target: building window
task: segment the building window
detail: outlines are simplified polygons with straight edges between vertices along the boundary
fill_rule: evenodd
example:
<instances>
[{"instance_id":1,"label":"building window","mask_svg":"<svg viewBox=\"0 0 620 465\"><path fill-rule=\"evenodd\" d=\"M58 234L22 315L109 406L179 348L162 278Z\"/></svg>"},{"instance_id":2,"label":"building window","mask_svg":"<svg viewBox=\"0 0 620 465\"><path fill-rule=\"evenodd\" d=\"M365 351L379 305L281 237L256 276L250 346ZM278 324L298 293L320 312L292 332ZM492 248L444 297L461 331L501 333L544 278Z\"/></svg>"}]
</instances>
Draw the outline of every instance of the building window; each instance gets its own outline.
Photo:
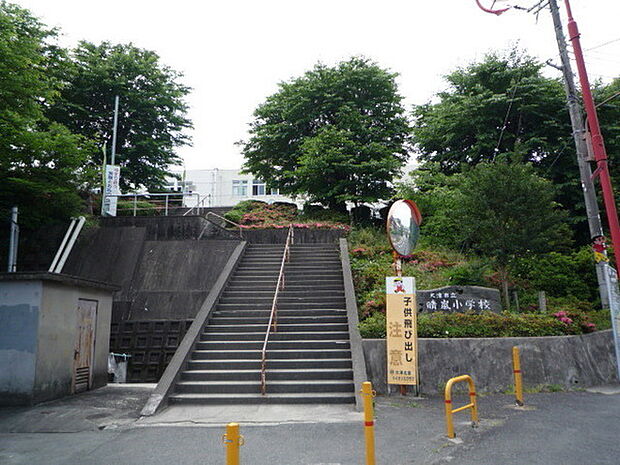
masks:
<instances>
[{"instance_id":1,"label":"building window","mask_svg":"<svg viewBox=\"0 0 620 465\"><path fill-rule=\"evenodd\" d=\"M239 196L237 197L247 196L248 186L248 181L246 180L233 180L232 191L233 196Z\"/></svg>"},{"instance_id":2,"label":"building window","mask_svg":"<svg viewBox=\"0 0 620 465\"><path fill-rule=\"evenodd\" d=\"M265 182L257 179L253 179L252 191L252 195L255 196L260 196L265 195L265 191L266 187L265 186Z\"/></svg>"},{"instance_id":3,"label":"building window","mask_svg":"<svg viewBox=\"0 0 620 465\"><path fill-rule=\"evenodd\" d=\"M277 188L271 188L270 190L270 194L273 195L279 195L279 189Z\"/></svg>"}]
</instances>

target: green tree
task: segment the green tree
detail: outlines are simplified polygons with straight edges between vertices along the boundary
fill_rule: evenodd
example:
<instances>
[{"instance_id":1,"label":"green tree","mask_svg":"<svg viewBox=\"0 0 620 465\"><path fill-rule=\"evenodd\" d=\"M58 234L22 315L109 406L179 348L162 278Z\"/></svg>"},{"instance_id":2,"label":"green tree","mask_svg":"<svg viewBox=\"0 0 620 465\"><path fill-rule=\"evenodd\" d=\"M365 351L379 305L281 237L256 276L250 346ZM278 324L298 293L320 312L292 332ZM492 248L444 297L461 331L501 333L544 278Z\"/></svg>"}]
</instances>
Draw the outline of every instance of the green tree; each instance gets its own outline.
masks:
<instances>
[{"instance_id":1,"label":"green tree","mask_svg":"<svg viewBox=\"0 0 620 465\"><path fill-rule=\"evenodd\" d=\"M437 163L441 171L448 174L459 172L464 167L500 159L531 164L539 175L551 180L556 187L556 201L572 212L567 219L578 230L581 241L589 241L588 232L571 127L567 109L565 92L561 80L544 77L541 72L542 64L522 52L514 50L504 54L489 54L481 61L456 70L444 77L450 87L437 95L439 101L414 107L414 139L421 161Z\"/></svg>"},{"instance_id":2,"label":"green tree","mask_svg":"<svg viewBox=\"0 0 620 465\"><path fill-rule=\"evenodd\" d=\"M47 71L64 51L54 45L55 32L48 29L27 11L15 5L2 1L0 5L0 180L0 215L6 219L11 206L18 206L20 210L20 223L25 233L39 228L44 224L65 219L79 210L81 203L77 191L84 179L85 172L82 167L91 147L83 138L72 133L65 127L45 117L45 109L57 99L59 82ZM6 228L2 228L2 236L6 233Z\"/></svg>"},{"instance_id":3,"label":"green tree","mask_svg":"<svg viewBox=\"0 0 620 465\"><path fill-rule=\"evenodd\" d=\"M616 192L616 199L618 202L618 194L620 187L620 78L617 78L607 85L598 85L594 90L594 96L596 104L601 104L597 111L606 148L609 158L609 165L610 173L613 179L613 185Z\"/></svg>"},{"instance_id":4,"label":"green tree","mask_svg":"<svg viewBox=\"0 0 620 465\"><path fill-rule=\"evenodd\" d=\"M544 165L552 160L566 141L571 141L570 124L566 107L564 90L560 80L546 78L541 75L542 65L534 59L515 50L505 55L490 54L481 62L458 69L444 77L449 86L448 90L438 94L439 101L415 107L414 138L422 160L438 162L442 171L447 173L460 171L462 165L473 165L494 160L498 154L510 153L514 161L532 162L534 166Z\"/></svg>"},{"instance_id":5,"label":"green tree","mask_svg":"<svg viewBox=\"0 0 620 465\"><path fill-rule=\"evenodd\" d=\"M391 196L391 182L406 160L409 128L395 80L397 76L365 58L353 58L331 67L319 64L302 76L280 84L279 89L255 110L249 140L241 144L246 160L244 168L285 194L308 196L310 200L322 203L336 210L343 210L346 200L356 203L373 201Z\"/></svg>"},{"instance_id":6,"label":"green tree","mask_svg":"<svg viewBox=\"0 0 620 465\"><path fill-rule=\"evenodd\" d=\"M83 41L71 53L69 59L63 61L53 70L55 75L63 81L59 99L49 110L49 117L64 124L73 131L94 141L100 147L107 142L109 163L110 159L115 95L120 96L120 106L118 126L116 163L121 166L121 188L144 186L150 189L162 187L171 164L179 163L180 159L174 148L189 144L189 136L183 131L193 126L186 116L187 106L184 99L191 89L178 82L182 75L161 63L156 53L129 45L113 45L107 42L96 45ZM100 167L103 154L99 148L90 154L90 163Z\"/></svg>"},{"instance_id":7,"label":"green tree","mask_svg":"<svg viewBox=\"0 0 620 465\"><path fill-rule=\"evenodd\" d=\"M449 181L440 182L436 188L431 188L427 182L425 189L426 205L433 207L433 211L425 211L424 231L445 231L436 236L436 240L445 245L471 251L495 260L506 290L509 264L517 257L567 248L571 243L570 232L563 222L565 215L554 200L554 187L551 182L537 175L530 164L497 162L493 163L481 163L456 175L448 177ZM440 200L427 201L437 194Z\"/></svg>"}]
</instances>

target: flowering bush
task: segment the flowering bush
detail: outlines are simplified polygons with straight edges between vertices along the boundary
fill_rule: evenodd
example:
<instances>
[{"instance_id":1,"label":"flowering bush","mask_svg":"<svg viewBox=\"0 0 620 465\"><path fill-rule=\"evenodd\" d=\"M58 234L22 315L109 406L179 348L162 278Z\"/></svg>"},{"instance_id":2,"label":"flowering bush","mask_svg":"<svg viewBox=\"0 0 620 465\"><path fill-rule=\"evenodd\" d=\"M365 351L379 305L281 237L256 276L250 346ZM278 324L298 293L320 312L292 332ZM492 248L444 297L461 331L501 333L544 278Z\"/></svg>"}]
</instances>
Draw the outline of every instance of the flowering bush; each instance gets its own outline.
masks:
<instances>
[{"instance_id":1,"label":"flowering bush","mask_svg":"<svg viewBox=\"0 0 620 465\"><path fill-rule=\"evenodd\" d=\"M553 314L558 320L567 325L569 325L573 323L573 319L569 318L567 312L563 311L559 311L559 312Z\"/></svg>"},{"instance_id":2,"label":"flowering bush","mask_svg":"<svg viewBox=\"0 0 620 465\"><path fill-rule=\"evenodd\" d=\"M224 215L226 218L237 223L242 227L246 229L279 229L288 228L291 223L295 229L335 229L347 232L350 230L350 226L346 224L332 221L300 221L297 207L293 204L280 203L268 204L256 201L243 201L236 206Z\"/></svg>"},{"instance_id":3,"label":"flowering bush","mask_svg":"<svg viewBox=\"0 0 620 465\"><path fill-rule=\"evenodd\" d=\"M597 327L596 324L592 323L588 313L574 309L565 311L563 310L552 314L558 321L565 325L568 334L574 334L587 333L596 331Z\"/></svg>"},{"instance_id":4,"label":"flowering bush","mask_svg":"<svg viewBox=\"0 0 620 465\"><path fill-rule=\"evenodd\" d=\"M421 269L427 271L434 271L440 268L442 268L449 267L454 265L454 262L438 259L440 260L436 260L422 263L420 266Z\"/></svg>"},{"instance_id":5,"label":"flowering bush","mask_svg":"<svg viewBox=\"0 0 620 465\"><path fill-rule=\"evenodd\" d=\"M350 254L354 257L364 257L368 255L369 254L369 250L367 248L363 247L356 247L350 251Z\"/></svg>"}]
</instances>

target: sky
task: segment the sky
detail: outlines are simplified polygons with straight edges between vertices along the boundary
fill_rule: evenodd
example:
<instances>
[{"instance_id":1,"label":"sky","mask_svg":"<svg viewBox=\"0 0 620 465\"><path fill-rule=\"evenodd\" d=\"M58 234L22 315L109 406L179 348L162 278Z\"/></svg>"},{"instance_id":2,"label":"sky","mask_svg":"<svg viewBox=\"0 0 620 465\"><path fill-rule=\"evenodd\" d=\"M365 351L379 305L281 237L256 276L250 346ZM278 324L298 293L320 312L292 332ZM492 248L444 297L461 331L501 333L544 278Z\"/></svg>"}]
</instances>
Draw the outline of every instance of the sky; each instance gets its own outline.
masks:
<instances>
[{"instance_id":1,"label":"sky","mask_svg":"<svg viewBox=\"0 0 620 465\"><path fill-rule=\"evenodd\" d=\"M189 115L194 124L192 147L178 148L187 169L237 169L243 164L243 156L235 142L245 139L254 108L278 90L278 84L301 75L319 62L330 65L361 54L399 75L397 82L407 108L427 102L447 86L441 77L458 67L481 59L490 51L507 49L517 45L543 61L551 59L559 63L554 31L548 8L537 16L514 9L500 16L483 13L473 0L377 0L233 0L223 1L201 0L108 0L104 1L66 0L8 0L30 10L46 24L61 29L61 45L72 48L79 41L128 43L157 52L163 63L184 74L181 82L193 89L187 100L190 106ZM573 14L579 26L591 82L600 79L606 82L620 75L620 31L617 26L620 4L617 0L571 0ZM496 5L533 6L538 0L510 0ZM559 71L547 66L545 75L559 78ZM566 24L564 2L559 0L562 18ZM493 0L480 0L483 5L490 6Z\"/></svg>"}]
</instances>

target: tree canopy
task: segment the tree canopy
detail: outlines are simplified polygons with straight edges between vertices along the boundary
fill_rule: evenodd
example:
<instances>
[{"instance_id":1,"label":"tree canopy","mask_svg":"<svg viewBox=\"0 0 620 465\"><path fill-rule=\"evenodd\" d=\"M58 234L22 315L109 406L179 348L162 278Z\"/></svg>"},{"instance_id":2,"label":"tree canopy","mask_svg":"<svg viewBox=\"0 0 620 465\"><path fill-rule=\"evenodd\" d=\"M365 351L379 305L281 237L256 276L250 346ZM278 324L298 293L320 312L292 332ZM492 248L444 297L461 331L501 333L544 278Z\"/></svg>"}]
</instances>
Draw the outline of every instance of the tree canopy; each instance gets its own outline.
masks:
<instances>
[{"instance_id":1,"label":"tree canopy","mask_svg":"<svg viewBox=\"0 0 620 465\"><path fill-rule=\"evenodd\" d=\"M3 218L7 218L9 209L16 204L20 209L20 223L27 228L34 228L48 221L67 217L79 209L80 201L77 191L84 173L82 168L92 147L85 139L72 133L64 126L47 118L45 112L58 96L59 83L48 71L61 52L54 44L55 33L45 27L26 10L5 2L0 2L0 180L0 212Z\"/></svg>"},{"instance_id":2,"label":"tree canopy","mask_svg":"<svg viewBox=\"0 0 620 465\"><path fill-rule=\"evenodd\" d=\"M552 181L556 189L555 200L571 212L566 221L576 230L581 243L589 242L589 236L571 126L566 104L566 97L561 80L544 77L541 72L542 64L520 51L515 50L502 54L496 53L488 55L481 61L456 70L445 77L449 88L437 95L437 101L414 107L414 138L419 157L424 162L435 162L443 174L457 173L465 167L496 160L506 160L531 164L539 175ZM598 93L607 95L602 87Z\"/></svg>"},{"instance_id":3,"label":"tree canopy","mask_svg":"<svg viewBox=\"0 0 620 465\"><path fill-rule=\"evenodd\" d=\"M341 210L347 200L356 203L374 201L391 196L391 182L407 159L407 144L410 130L395 80L397 76L365 58L351 58L332 67L319 64L302 76L280 84L278 92L270 96L255 110L249 139L241 144L246 160L244 168L284 194L308 196L310 200Z\"/></svg>"},{"instance_id":4,"label":"tree canopy","mask_svg":"<svg viewBox=\"0 0 620 465\"><path fill-rule=\"evenodd\" d=\"M458 69L444 77L450 88L438 94L439 102L416 106L414 113L414 136L421 160L437 162L445 173L460 171L463 164L470 165L493 160L500 154L510 154L514 161L530 162L537 166L549 166L566 141L571 142L570 122L566 109L564 89L560 80L543 77L541 73L542 63L515 50L505 55L489 54L483 61Z\"/></svg>"},{"instance_id":5,"label":"tree canopy","mask_svg":"<svg viewBox=\"0 0 620 465\"><path fill-rule=\"evenodd\" d=\"M565 214L554 201L555 189L551 182L537 175L532 165L515 162L511 163L497 161L493 163L483 162L460 173L449 176L433 171L419 171L415 176L415 184L401 186L401 193L418 201L424 213L423 233L431 237L436 244L476 253L496 261L506 290L509 264L519 257L560 250L565 252L572 243L570 231L564 222Z\"/></svg>"},{"instance_id":6,"label":"tree canopy","mask_svg":"<svg viewBox=\"0 0 620 465\"><path fill-rule=\"evenodd\" d=\"M523 254L547 252L571 245L571 234L563 223L565 214L554 200L555 188L551 182L537 175L533 167L529 164L500 162L481 163L458 174L447 176L432 169L415 173L414 184L401 186L401 194L417 199L425 213L424 232L435 238L437 243L464 250L470 250L484 256L496 258L500 264L505 265L515 257Z\"/></svg>"},{"instance_id":7,"label":"tree canopy","mask_svg":"<svg viewBox=\"0 0 620 465\"><path fill-rule=\"evenodd\" d=\"M161 63L156 53L129 45L115 45L105 42L98 45L83 41L70 54L68 59L61 62L52 71L63 84L60 90L60 98L49 108L48 115L53 119L64 124L74 132L93 141L100 147L107 142L109 163L111 148L115 95L120 96L120 105L116 153L116 163L121 166L121 188L144 186L150 189L161 187L170 165L181 161L174 149L189 143L189 137L183 130L193 127L186 116L187 106L184 100L190 89L177 81L182 75ZM90 162L98 166L102 163L101 148L90 153Z\"/></svg>"}]
</instances>

